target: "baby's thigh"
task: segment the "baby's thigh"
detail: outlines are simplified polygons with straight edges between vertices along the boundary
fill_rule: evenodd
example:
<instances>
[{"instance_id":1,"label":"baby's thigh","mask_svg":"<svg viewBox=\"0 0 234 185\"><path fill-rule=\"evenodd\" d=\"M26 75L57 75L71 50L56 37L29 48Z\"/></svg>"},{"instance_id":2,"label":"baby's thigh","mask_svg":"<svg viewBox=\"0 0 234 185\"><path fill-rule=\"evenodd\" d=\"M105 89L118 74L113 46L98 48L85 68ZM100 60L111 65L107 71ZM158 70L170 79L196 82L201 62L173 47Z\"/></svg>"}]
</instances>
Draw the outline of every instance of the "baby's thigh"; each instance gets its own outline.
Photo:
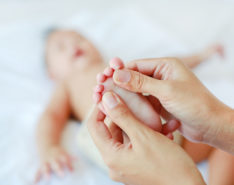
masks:
<instances>
[{"instance_id":1,"label":"baby's thigh","mask_svg":"<svg viewBox=\"0 0 234 185\"><path fill-rule=\"evenodd\" d=\"M233 185L234 183L234 174L233 176L234 168L234 156L218 149L214 149L214 150L210 156L209 159L209 183L213 185L221 185L219 184L226 185Z\"/></svg>"},{"instance_id":2,"label":"baby's thigh","mask_svg":"<svg viewBox=\"0 0 234 185\"><path fill-rule=\"evenodd\" d=\"M191 142L184 138L182 146L183 148L190 156L194 161L196 163L198 163L202 161L207 159L209 156L211 152L213 147L210 146L205 144L199 143L195 143Z\"/></svg>"}]
</instances>

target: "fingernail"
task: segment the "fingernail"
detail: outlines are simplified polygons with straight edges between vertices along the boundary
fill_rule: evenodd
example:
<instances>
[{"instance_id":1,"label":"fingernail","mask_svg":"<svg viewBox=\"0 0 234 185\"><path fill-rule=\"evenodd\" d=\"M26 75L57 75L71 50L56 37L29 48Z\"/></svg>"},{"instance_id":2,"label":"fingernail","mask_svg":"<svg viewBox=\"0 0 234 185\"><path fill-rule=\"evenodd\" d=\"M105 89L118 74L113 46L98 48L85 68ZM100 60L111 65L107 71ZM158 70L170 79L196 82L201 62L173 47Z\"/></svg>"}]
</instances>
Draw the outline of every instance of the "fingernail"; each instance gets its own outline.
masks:
<instances>
[{"instance_id":1,"label":"fingernail","mask_svg":"<svg viewBox=\"0 0 234 185\"><path fill-rule=\"evenodd\" d=\"M114 93L108 92L104 94L102 100L105 105L110 109L111 109L115 108L118 104L118 100L116 98L113 94Z\"/></svg>"},{"instance_id":2,"label":"fingernail","mask_svg":"<svg viewBox=\"0 0 234 185\"><path fill-rule=\"evenodd\" d=\"M122 83L126 83L130 81L131 77L131 75L129 71L123 70L116 70L114 74L114 77L115 81Z\"/></svg>"}]
</instances>

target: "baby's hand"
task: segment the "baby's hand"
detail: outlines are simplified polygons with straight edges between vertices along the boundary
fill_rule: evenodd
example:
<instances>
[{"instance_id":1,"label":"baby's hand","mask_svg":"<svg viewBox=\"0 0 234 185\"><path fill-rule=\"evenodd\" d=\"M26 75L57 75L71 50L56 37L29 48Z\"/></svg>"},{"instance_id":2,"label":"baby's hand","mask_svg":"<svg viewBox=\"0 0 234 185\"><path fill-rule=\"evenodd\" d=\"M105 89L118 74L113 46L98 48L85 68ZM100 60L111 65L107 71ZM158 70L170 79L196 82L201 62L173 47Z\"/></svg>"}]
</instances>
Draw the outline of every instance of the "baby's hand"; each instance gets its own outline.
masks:
<instances>
[{"instance_id":1,"label":"baby's hand","mask_svg":"<svg viewBox=\"0 0 234 185\"><path fill-rule=\"evenodd\" d=\"M217 54L222 58L225 58L225 49L223 45L219 43L215 44L214 44L207 48L204 52L205 55L207 55L207 57L210 57Z\"/></svg>"},{"instance_id":2,"label":"baby's hand","mask_svg":"<svg viewBox=\"0 0 234 185\"><path fill-rule=\"evenodd\" d=\"M58 146L57 146L49 149L47 153L42 157L42 161L39 169L36 174L35 179L35 183L37 183L43 178L48 179L46 180L50 179L51 173L54 173L59 176L62 177L64 176L64 172L67 168L71 173L73 171L72 162L74 159L71 155L66 152L62 147Z\"/></svg>"}]
</instances>

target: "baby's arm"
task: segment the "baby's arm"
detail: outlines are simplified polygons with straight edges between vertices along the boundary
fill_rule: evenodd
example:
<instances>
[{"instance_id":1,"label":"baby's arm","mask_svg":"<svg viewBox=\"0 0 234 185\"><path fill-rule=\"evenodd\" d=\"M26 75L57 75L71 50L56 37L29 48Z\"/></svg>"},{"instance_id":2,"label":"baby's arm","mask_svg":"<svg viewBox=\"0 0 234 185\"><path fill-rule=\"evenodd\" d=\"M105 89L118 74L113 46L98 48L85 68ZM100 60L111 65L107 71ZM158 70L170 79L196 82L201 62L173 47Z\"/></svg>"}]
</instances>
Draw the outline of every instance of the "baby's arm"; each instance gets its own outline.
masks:
<instances>
[{"instance_id":1,"label":"baby's arm","mask_svg":"<svg viewBox=\"0 0 234 185\"><path fill-rule=\"evenodd\" d=\"M71 158L61 146L60 141L63 130L71 113L71 109L69 100L69 96L67 91L66 84L60 84L57 88L47 108L40 119L39 124L37 130L37 141L40 158L41 162L41 166L36 176L35 182L38 182L41 178L46 177L44 178L49 178L51 172L54 172L58 175L62 176L64 167L66 167L71 170L72 170L71 162Z\"/></svg>"},{"instance_id":2,"label":"baby's arm","mask_svg":"<svg viewBox=\"0 0 234 185\"><path fill-rule=\"evenodd\" d=\"M208 47L203 50L202 51L190 56L184 57L180 57L180 58L184 64L188 66L190 68L194 68L203 62L209 59L213 56L217 54L221 57L223 58L224 56L224 47L220 44L215 44Z\"/></svg>"}]
</instances>

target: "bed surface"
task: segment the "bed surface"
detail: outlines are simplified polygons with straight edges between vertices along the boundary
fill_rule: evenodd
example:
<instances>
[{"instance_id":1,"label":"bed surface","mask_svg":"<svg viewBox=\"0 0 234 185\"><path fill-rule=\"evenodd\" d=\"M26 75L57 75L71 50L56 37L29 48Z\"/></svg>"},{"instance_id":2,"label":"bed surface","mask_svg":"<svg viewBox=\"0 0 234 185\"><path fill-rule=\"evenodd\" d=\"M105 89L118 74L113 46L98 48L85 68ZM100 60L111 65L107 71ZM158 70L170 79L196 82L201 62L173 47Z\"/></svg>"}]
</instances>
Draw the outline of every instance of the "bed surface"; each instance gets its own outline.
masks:
<instances>
[{"instance_id":1,"label":"bed surface","mask_svg":"<svg viewBox=\"0 0 234 185\"><path fill-rule=\"evenodd\" d=\"M216 57L198 67L195 72L201 80L217 97L230 106L234 107L234 26L234 1L202 0L193 0L189 3L185 0L181 0L170 2L161 0L139 1L124 1L112 2L105 0L97 1L60 1L50 0L48 1L10 0L0 2L0 105L0 182L6 185L25 185L32 184L32 180L38 164L38 158L35 145L35 128L39 117L47 103L55 85L47 79L44 62L44 33L50 26L71 28L81 31L97 45L107 61L112 57L119 56L126 61L138 58L182 55L192 53L214 42L222 42L226 48L226 57L224 61ZM71 122L64 133L63 143L70 152L78 156L79 160L75 162L75 172L63 179L53 178L50 183L43 182L40 184L73 185L89 185L118 184L111 181L104 172L99 169L82 154L82 149L78 148L74 141L79 128L78 124ZM207 164L203 163L198 166L203 175L207 179Z\"/></svg>"}]
</instances>

